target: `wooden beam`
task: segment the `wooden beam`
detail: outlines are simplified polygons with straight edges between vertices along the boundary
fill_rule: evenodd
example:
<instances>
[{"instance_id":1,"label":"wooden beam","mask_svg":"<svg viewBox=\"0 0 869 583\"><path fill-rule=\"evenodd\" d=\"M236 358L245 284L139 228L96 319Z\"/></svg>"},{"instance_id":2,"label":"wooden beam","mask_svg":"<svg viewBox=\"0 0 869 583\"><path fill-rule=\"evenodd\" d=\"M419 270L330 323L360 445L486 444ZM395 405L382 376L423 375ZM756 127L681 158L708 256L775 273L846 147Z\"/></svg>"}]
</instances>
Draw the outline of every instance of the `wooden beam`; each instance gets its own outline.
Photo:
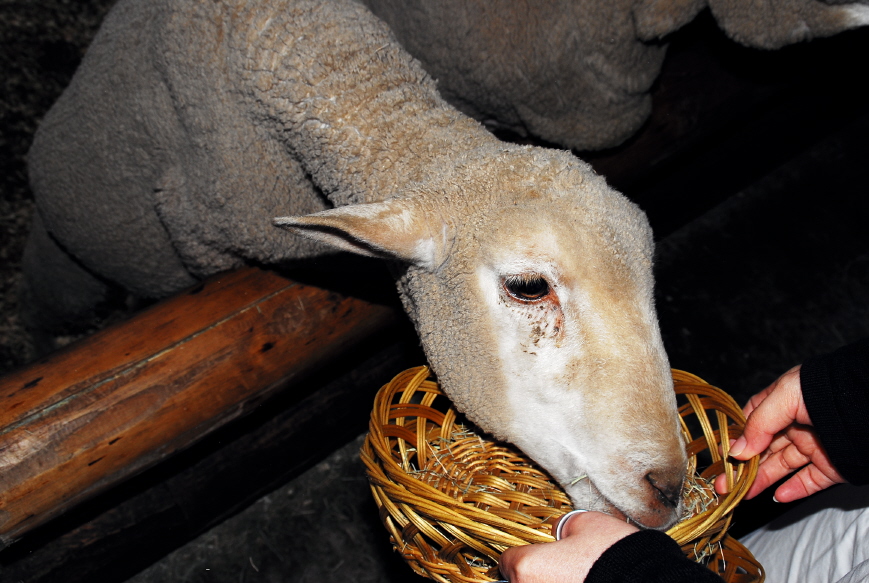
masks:
<instances>
[{"instance_id":1,"label":"wooden beam","mask_svg":"<svg viewBox=\"0 0 869 583\"><path fill-rule=\"evenodd\" d=\"M367 429L370 407L376 391L399 371L424 362L412 327L383 336L386 343L367 341L358 353L326 368L291 390L274 396L249 415L227 424L189 449L69 511L57 519L30 532L19 541L0 552L0 581L39 583L121 583L170 552L306 470Z\"/></svg>"},{"instance_id":2,"label":"wooden beam","mask_svg":"<svg viewBox=\"0 0 869 583\"><path fill-rule=\"evenodd\" d=\"M279 389L289 387L397 322L396 310L291 281L267 270L248 268L211 279L189 291L149 309L123 324L99 333L0 380L0 542L7 544L70 508L186 448L229 421L244 414Z\"/></svg>"}]
</instances>

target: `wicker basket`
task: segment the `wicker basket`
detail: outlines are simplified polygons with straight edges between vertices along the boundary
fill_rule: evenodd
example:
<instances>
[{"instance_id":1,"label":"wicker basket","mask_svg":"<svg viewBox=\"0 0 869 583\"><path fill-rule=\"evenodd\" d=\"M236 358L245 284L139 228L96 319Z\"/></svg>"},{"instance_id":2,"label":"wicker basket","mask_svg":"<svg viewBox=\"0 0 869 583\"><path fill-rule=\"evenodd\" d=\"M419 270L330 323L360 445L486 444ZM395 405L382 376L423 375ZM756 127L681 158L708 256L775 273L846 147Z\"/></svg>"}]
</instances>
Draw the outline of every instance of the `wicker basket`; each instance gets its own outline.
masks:
<instances>
[{"instance_id":1,"label":"wicker basket","mask_svg":"<svg viewBox=\"0 0 869 583\"><path fill-rule=\"evenodd\" d=\"M361 452L380 514L394 546L416 573L442 582L465 583L500 580L497 564L501 552L512 546L553 541L552 529L562 515L573 509L569 498L554 481L517 450L505 444L489 440L458 415L424 366L402 372L377 393L368 434ZM730 493L721 498L708 499L700 513L684 520L667 531L691 558L702 561L729 583L761 583L764 579L762 567L739 542L726 534L733 510L754 481L759 460L733 465L727 458L729 439L740 435L745 421L741 410L728 395L691 374L675 370L673 374L689 459L688 473L710 480L724 471L731 479ZM697 480L705 494L713 490L701 480Z\"/></svg>"}]
</instances>

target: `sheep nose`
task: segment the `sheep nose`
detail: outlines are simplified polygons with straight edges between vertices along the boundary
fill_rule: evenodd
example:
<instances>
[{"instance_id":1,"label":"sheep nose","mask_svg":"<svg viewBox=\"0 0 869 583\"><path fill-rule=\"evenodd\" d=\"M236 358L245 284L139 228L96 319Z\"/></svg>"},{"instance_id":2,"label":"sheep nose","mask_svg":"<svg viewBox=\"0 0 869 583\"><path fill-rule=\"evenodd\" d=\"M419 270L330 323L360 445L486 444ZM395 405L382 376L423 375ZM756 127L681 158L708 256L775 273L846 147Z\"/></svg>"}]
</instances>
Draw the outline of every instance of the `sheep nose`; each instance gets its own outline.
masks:
<instances>
[{"instance_id":1,"label":"sheep nose","mask_svg":"<svg viewBox=\"0 0 869 583\"><path fill-rule=\"evenodd\" d=\"M683 483L683 476L681 473L665 472L653 472L646 474L645 478L650 484L656 492L661 502L674 508L677 507L680 501Z\"/></svg>"}]
</instances>

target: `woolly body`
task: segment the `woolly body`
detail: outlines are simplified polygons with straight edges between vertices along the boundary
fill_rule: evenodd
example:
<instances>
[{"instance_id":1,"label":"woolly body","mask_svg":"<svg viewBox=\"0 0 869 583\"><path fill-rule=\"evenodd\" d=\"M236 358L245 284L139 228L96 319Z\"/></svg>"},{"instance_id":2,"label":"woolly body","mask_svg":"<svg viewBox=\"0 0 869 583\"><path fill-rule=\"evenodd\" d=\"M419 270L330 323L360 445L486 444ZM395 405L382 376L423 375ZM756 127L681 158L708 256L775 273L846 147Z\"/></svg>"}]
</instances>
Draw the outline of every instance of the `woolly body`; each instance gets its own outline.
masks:
<instances>
[{"instance_id":1,"label":"woolly body","mask_svg":"<svg viewBox=\"0 0 869 583\"><path fill-rule=\"evenodd\" d=\"M362 0L392 28L402 44L439 83L441 94L464 112L495 127L534 135L570 148L590 150L616 146L639 129L651 110L650 90L661 69L669 36L708 8L727 35L744 45L769 49L832 34L869 23L869 4L837 0L768 0L760 3L740 0L544 0L500 2L485 0Z\"/></svg>"},{"instance_id":2,"label":"woolly body","mask_svg":"<svg viewBox=\"0 0 869 583\"><path fill-rule=\"evenodd\" d=\"M658 331L652 297L652 237L645 215L568 152L504 144L441 99L433 82L376 17L352 0L218 3L122 0L109 16L71 85L43 122L31 152L31 174L39 214L25 259L31 288L46 309L75 309L98 299L102 284L90 273L122 285L137 295L155 297L174 292L202 277L249 262L271 263L323 253L322 242L359 253L402 260L398 288L434 371L457 406L485 430L518 444L565 486L578 505L623 513L646 526L665 527L676 518L685 462L666 355ZM545 282L544 295L524 298L509 289L515 278ZM276 223L308 238L296 237L271 225L273 216L288 215Z\"/></svg>"}]
</instances>

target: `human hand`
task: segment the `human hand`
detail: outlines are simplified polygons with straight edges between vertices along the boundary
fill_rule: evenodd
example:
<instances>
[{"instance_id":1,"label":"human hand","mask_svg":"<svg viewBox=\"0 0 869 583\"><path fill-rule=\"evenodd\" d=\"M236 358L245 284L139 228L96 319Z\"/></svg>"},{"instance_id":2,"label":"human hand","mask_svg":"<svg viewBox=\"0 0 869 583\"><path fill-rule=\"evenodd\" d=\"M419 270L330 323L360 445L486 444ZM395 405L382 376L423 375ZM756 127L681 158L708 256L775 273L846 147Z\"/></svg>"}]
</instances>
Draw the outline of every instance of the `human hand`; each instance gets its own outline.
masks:
<instances>
[{"instance_id":1,"label":"human hand","mask_svg":"<svg viewBox=\"0 0 869 583\"><path fill-rule=\"evenodd\" d=\"M774 500L781 502L788 502L800 499L836 484L846 482L831 463L812 425L803 399L800 380L800 366L796 366L785 373L768 387L752 397L744 408L747 419L743 435L731 444L730 455L736 459L747 460L756 455L762 454L756 479L745 498L751 499L784 476L797 472L775 491ZM714 484L718 493L726 493L727 489L725 476L720 475Z\"/></svg>"},{"instance_id":2,"label":"human hand","mask_svg":"<svg viewBox=\"0 0 869 583\"><path fill-rule=\"evenodd\" d=\"M584 581L593 564L608 548L623 538L640 530L624 520L599 512L590 511L584 513L572 515L562 527L562 537L560 541L509 548L503 553L499 564L502 575L511 583L548 583L554 581L561 583L578 583Z\"/></svg>"}]
</instances>

